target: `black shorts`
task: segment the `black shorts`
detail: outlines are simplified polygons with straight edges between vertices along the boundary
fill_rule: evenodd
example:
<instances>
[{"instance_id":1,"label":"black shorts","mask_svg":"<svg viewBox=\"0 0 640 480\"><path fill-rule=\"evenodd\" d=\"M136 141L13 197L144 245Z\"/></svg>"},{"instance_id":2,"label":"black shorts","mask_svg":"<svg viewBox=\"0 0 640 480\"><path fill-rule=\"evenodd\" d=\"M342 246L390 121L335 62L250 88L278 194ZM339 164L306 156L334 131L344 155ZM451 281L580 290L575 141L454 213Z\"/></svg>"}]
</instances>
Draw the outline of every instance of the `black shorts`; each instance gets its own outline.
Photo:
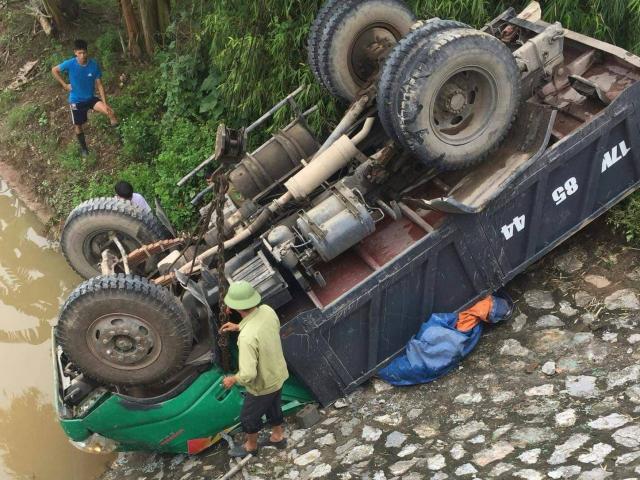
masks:
<instances>
[{"instance_id":1,"label":"black shorts","mask_svg":"<svg viewBox=\"0 0 640 480\"><path fill-rule=\"evenodd\" d=\"M71 111L72 121L74 125L82 125L87 122L87 117L88 111L93 109L96 103L100 102L100 98L94 97L87 101L79 102L70 104Z\"/></svg>"},{"instance_id":2,"label":"black shorts","mask_svg":"<svg viewBox=\"0 0 640 480\"><path fill-rule=\"evenodd\" d=\"M284 420L281 403L281 396L282 388L276 392L267 395L255 396L245 391L245 397L240 416L240 419L244 432L250 434L258 433L261 429L263 425L262 418L265 414L268 422L271 426L281 426Z\"/></svg>"}]
</instances>

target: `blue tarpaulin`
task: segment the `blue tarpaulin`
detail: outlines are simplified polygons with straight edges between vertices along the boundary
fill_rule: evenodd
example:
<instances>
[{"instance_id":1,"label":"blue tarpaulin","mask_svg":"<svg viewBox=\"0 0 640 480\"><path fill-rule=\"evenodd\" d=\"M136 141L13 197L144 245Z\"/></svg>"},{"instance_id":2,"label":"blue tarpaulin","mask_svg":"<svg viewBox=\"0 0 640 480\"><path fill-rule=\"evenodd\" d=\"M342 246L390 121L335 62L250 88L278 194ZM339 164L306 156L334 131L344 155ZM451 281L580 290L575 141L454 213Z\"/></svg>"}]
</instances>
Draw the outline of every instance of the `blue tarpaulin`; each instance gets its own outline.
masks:
<instances>
[{"instance_id":1,"label":"blue tarpaulin","mask_svg":"<svg viewBox=\"0 0 640 480\"><path fill-rule=\"evenodd\" d=\"M378 372L378 376L392 385L401 386L420 384L433 381L454 369L476 346L482 333L485 323L498 323L509 316L513 308L511 300L492 295L460 314L450 313L435 313L422 325L417 335L410 340L404 353L396 358L388 365Z\"/></svg>"}]
</instances>

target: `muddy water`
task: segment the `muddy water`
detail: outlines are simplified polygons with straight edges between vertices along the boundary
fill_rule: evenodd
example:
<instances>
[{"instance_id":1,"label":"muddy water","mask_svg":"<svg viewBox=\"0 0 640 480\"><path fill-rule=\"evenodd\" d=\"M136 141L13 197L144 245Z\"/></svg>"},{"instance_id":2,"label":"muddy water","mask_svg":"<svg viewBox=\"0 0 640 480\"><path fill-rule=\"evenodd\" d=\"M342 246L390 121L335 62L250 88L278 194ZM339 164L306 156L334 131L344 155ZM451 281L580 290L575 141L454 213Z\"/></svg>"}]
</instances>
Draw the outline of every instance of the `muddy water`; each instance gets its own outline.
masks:
<instances>
[{"instance_id":1,"label":"muddy water","mask_svg":"<svg viewBox=\"0 0 640 480\"><path fill-rule=\"evenodd\" d=\"M71 445L57 423L53 404L52 362L50 352L51 327L54 323L61 303L80 280L66 264L63 258L41 234L41 226L36 217L20 203L4 182L0 180L0 480L90 480L97 477L111 458L82 453Z\"/></svg>"}]
</instances>

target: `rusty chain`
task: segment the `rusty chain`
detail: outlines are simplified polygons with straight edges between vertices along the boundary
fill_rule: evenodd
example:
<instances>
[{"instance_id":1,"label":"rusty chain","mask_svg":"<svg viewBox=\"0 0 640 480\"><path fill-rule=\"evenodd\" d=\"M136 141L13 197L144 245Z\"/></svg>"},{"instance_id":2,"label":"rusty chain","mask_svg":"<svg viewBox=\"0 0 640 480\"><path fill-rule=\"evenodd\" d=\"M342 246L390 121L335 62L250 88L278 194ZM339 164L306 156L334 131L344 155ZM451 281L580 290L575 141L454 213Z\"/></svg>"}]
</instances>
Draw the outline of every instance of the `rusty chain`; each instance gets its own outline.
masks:
<instances>
[{"instance_id":1,"label":"rusty chain","mask_svg":"<svg viewBox=\"0 0 640 480\"><path fill-rule=\"evenodd\" d=\"M218 249L217 256L217 265L219 296L218 328L229 321L228 310L223 301L228 289L228 284L225 273L224 224L224 208L226 196L229 187L228 176L226 172L220 171L215 175L213 180L215 185L215 200L216 224ZM221 351L221 365L224 371L231 371L231 359L229 345L229 335L226 331L218 336L218 345Z\"/></svg>"}]
</instances>

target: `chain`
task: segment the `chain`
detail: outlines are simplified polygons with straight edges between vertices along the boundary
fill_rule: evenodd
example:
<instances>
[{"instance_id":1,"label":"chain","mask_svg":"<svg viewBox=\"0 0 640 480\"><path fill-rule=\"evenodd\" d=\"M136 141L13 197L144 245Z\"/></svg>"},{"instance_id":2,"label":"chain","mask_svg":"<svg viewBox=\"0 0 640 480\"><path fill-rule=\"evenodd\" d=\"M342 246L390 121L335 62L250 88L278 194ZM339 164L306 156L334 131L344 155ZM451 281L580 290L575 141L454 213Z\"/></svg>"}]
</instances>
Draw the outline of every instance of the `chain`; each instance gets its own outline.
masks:
<instances>
[{"instance_id":1,"label":"chain","mask_svg":"<svg viewBox=\"0 0 640 480\"><path fill-rule=\"evenodd\" d=\"M219 296L218 326L220 327L229 321L227 308L223 301L228 289L228 283L225 275L224 224L224 208L226 197L226 193L229 187L228 176L224 171L220 171L214 177L216 195L215 200L216 223L218 247L217 258L217 265ZM223 370L227 372L231 370L231 360L229 346L229 334L225 332L218 336L218 344L222 353L221 364Z\"/></svg>"}]
</instances>

